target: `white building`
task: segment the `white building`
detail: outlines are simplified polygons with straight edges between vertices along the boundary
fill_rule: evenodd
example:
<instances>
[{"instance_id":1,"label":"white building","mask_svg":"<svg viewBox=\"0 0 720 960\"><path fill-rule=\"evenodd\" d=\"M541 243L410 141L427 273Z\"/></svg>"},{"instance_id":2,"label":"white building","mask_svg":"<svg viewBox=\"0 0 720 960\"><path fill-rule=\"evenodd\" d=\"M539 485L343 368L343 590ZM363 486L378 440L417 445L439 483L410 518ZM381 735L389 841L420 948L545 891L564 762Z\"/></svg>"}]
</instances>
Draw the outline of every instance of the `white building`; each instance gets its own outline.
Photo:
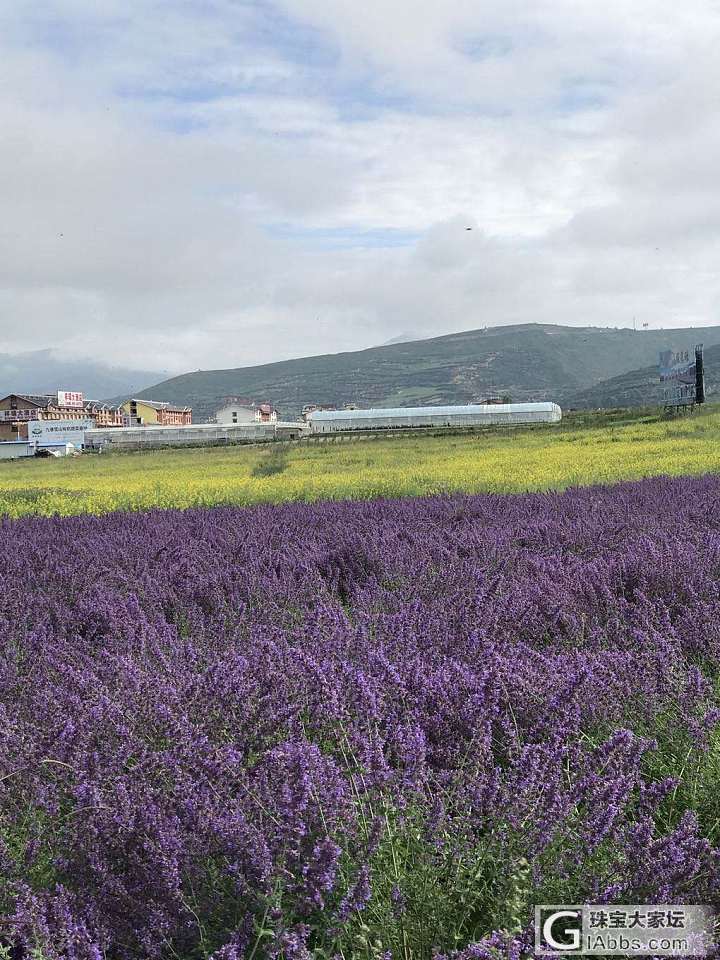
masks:
<instances>
[{"instance_id":1,"label":"white building","mask_svg":"<svg viewBox=\"0 0 720 960\"><path fill-rule=\"evenodd\" d=\"M27 441L21 440L9 441L0 442L0 460L34 456L35 448L33 444Z\"/></svg>"},{"instance_id":2,"label":"white building","mask_svg":"<svg viewBox=\"0 0 720 960\"><path fill-rule=\"evenodd\" d=\"M230 402L216 411L215 418L216 424L225 425L259 423L277 423L277 412L270 404L264 403L260 404L236 402Z\"/></svg>"}]
</instances>

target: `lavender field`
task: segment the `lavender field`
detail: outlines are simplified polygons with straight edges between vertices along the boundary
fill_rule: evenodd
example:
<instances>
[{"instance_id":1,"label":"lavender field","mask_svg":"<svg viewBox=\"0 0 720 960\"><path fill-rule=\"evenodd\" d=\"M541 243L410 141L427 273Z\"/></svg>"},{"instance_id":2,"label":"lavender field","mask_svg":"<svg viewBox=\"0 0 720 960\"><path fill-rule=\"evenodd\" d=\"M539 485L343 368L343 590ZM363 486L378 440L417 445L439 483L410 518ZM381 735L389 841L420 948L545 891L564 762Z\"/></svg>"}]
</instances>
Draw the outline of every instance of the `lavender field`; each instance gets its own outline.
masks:
<instances>
[{"instance_id":1,"label":"lavender field","mask_svg":"<svg viewBox=\"0 0 720 960\"><path fill-rule=\"evenodd\" d=\"M0 629L0 939L8 956L49 960L263 960L267 958L476 958L532 956L530 925L533 903L720 902L720 477L652 480L555 494L493 495L30 519L0 522L3 583Z\"/></svg>"}]
</instances>

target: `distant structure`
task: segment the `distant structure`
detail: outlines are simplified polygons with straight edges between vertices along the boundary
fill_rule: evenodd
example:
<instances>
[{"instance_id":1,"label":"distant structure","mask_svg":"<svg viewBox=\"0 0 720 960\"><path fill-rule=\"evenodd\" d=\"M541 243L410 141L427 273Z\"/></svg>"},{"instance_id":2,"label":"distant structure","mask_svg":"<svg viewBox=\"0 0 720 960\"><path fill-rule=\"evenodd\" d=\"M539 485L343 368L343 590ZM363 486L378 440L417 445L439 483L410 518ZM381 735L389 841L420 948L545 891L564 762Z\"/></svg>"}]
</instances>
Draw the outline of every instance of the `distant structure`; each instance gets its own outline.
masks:
<instances>
[{"instance_id":1,"label":"distant structure","mask_svg":"<svg viewBox=\"0 0 720 960\"><path fill-rule=\"evenodd\" d=\"M224 398L223 404L215 413L213 420L216 424L223 425L261 423L276 423L278 419L277 412L270 403L258 403L244 399L236 398Z\"/></svg>"},{"instance_id":2,"label":"distant structure","mask_svg":"<svg viewBox=\"0 0 720 960\"><path fill-rule=\"evenodd\" d=\"M532 424L537 423L556 423L562 420L562 412L560 406L552 402L538 402L538 403L482 404L459 406L437 406L323 411L318 409L308 415L312 435L364 430L385 430L429 427L438 428L452 428Z\"/></svg>"},{"instance_id":3,"label":"distant structure","mask_svg":"<svg viewBox=\"0 0 720 960\"><path fill-rule=\"evenodd\" d=\"M677 411L685 407L693 408L696 403L701 404L705 402L704 359L703 344L697 344L693 353L688 350L664 350L659 353L659 376L661 384L663 403L666 409L673 409Z\"/></svg>"},{"instance_id":4,"label":"distant structure","mask_svg":"<svg viewBox=\"0 0 720 960\"><path fill-rule=\"evenodd\" d=\"M92 420L97 427L119 427L123 425L123 418L120 410L103 403L84 399L83 392L60 390L52 394L12 393L0 399L0 441L28 440L28 426L29 422L48 421L56 421L67 422Z\"/></svg>"},{"instance_id":5,"label":"distant structure","mask_svg":"<svg viewBox=\"0 0 720 960\"><path fill-rule=\"evenodd\" d=\"M167 402L154 401L134 398L126 401L120 407L123 418L122 426L183 426L192 424L192 408L175 406Z\"/></svg>"},{"instance_id":6,"label":"distant structure","mask_svg":"<svg viewBox=\"0 0 720 960\"><path fill-rule=\"evenodd\" d=\"M310 404L305 404L302 409L301 414L301 420L304 422L309 422L310 415L317 411L332 411L337 409L337 407L332 405L321 405L312 403Z\"/></svg>"},{"instance_id":7,"label":"distant structure","mask_svg":"<svg viewBox=\"0 0 720 960\"><path fill-rule=\"evenodd\" d=\"M102 403L87 400L85 408L85 415L93 419L97 427L118 427L123 425L123 418L121 410L117 407L110 406Z\"/></svg>"},{"instance_id":8,"label":"distant structure","mask_svg":"<svg viewBox=\"0 0 720 960\"><path fill-rule=\"evenodd\" d=\"M269 403L261 403L258 408L258 422L267 423L276 423L278 418L277 412Z\"/></svg>"}]
</instances>

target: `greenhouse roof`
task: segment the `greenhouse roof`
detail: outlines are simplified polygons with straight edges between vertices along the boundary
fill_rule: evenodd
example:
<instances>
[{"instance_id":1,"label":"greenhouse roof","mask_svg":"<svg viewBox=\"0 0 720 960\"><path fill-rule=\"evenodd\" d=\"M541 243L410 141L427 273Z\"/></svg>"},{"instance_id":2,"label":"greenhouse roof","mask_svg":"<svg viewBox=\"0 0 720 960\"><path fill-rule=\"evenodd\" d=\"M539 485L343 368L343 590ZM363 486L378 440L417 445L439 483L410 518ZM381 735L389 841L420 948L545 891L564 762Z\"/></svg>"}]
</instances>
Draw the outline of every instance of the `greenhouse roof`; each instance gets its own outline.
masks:
<instances>
[{"instance_id":1,"label":"greenhouse roof","mask_svg":"<svg viewBox=\"0 0 720 960\"><path fill-rule=\"evenodd\" d=\"M550 402L537 402L535 403L485 404L412 407L359 409L349 410L320 410L314 411L308 415L313 421L348 420L396 417L455 416L467 415L528 413L533 412L552 412L558 408L557 404Z\"/></svg>"}]
</instances>

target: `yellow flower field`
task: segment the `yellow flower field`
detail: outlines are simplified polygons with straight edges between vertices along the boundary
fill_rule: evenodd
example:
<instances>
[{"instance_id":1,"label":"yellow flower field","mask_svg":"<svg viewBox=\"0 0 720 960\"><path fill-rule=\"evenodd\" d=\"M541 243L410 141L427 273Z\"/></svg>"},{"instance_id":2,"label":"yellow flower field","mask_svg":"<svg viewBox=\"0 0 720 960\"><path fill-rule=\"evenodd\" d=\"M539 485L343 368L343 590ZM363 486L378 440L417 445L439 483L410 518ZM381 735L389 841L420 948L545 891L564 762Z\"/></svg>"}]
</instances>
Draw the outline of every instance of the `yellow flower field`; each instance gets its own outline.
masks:
<instances>
[{"instance_id":1,"label":"yellow flower field","mask_svg":"<svg viewBox=\"0 0 720 960\"><path fill-rule=\"evenodd\" d=\"M154 451L150 452L0 462L0 514L8 516L96 513L111 511L303 500L388 497L451 492L511 492L553 489L593 483L607 483L659 474L695 474L720 471L720 409L708 406L703 412L669 421L656 415L625 419L609 416L567 418L562 425L510 431L354 441L348 443L283 445Z\"/></svg>"}]
</instances>

